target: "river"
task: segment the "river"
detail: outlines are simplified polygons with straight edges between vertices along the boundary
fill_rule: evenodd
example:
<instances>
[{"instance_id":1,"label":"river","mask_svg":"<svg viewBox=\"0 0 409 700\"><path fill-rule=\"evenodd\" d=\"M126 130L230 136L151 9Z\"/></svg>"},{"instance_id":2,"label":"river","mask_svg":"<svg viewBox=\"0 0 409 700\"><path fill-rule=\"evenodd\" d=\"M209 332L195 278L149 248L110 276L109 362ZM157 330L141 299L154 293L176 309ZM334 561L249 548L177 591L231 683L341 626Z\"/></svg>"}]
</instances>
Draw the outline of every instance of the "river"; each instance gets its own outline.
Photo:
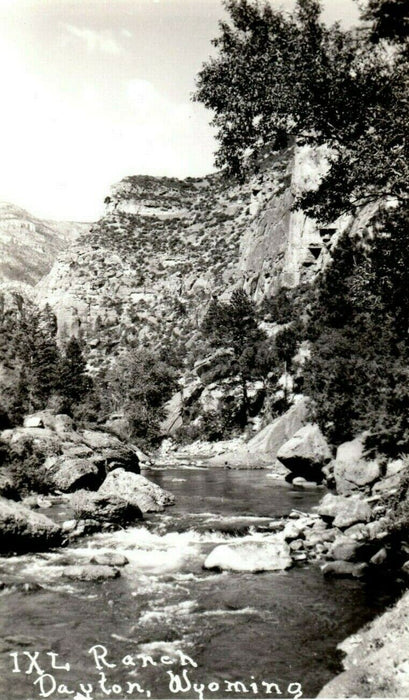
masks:
<instances>
[{"instance_id":1,"label":"river","mask_svg":"<svg viewBox=\"0 0 409 700\"><path fill-rule=\"evenodd\" d=\"M267 471L238 471L181 467L144 470L144 474L175 494L178 503L136 527L88 537L76 545L52 552L0 559L0 578L8 584L31 581L42 586L30 592L8 587L0 595L1 631L0 664L0 696L6 700L36 700L43 697L99 700L103 698L179 697L192 698L265 698L314 697L323 685L341 669L336 644L383 610L393 595L380 584L369 585L355 580L325 580L317 565L300 565L286 572L254 574L218 573L202 570L206 555L217 545L238 537L262 539L268 536L270 520L289 514L292 509L311 510L323 492L293 490L291 486L274 480ZM69 582L60 577L65 563L86 562L96 550L122 552L129 560L120 578L99 583ZM194 682L200 685L174 695L175 677L184 681L183 688ZM55 652L54 666L70 663L70 670L50 668L53 658L47 652ZM54 517L62 520L71 516L62 507ZM40 652L33 663L27 653ZM38 680L40 668L45 675L41 684Z\"/></svg>"}]
</instances>

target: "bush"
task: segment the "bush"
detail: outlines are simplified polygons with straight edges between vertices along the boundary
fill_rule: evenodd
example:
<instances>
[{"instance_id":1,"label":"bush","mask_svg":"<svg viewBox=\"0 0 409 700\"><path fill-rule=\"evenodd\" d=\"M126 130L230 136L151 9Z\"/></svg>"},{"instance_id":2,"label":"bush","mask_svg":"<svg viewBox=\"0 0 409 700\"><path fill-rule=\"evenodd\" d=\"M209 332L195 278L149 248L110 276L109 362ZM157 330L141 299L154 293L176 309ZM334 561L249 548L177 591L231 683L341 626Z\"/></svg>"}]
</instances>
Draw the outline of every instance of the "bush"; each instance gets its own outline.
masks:
<instances>
[{"instance_id":1,"label":"bush","mask_svg":"<svg viewBox=\"0 0 409 700\"><path fill-rule=\"evenodd\" d=\"M12 446L4 445L2 447L4 465L7 471L11 476L16 489L20 495L26 495L32 492L46 494L50 492L50 488L47 471L44 466L46 456L43 451L36 446L32 438L28 437Z\"/></svg>"},{"instance_id":2,"label":"bush","mask_svg":"<svg viewBox=\"0 0 409 700\"><path fill-rule=\"evenodd\" d=\"M271 297L265 297L260 306L260 314L266 321L275 322L282 324L289 323L294 320L294 313L293 292L282 287L277 294Z\"/></svg>"},{"instance_id":3,"label":"bush","mask_svg":"<svg viewBox=\"0 0 409 700\"><path fill-rule=\"evenodd\" d=\"M405 456L406 468L402 473L399 485L395 493L385 496L379 504L382 508L380 512L386 515L388 523L387 527L389 534L393 537L397 537L406 539L409 535L409 465L408 458Z\"/></svg>"}]
</instances>

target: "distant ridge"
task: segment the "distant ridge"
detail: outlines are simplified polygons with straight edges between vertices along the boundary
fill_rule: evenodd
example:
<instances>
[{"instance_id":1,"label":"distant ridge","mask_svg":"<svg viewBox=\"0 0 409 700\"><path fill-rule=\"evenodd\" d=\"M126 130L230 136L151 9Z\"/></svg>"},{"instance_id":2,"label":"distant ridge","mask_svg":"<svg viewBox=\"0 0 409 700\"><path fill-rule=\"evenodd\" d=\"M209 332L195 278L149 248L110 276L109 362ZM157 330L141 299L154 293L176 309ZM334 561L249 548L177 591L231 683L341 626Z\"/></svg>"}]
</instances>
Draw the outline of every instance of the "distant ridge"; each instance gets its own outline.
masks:
<instances>
[{"instance_id":1,"label":"distant ridge","mask_svg":"<svg viewBox=\"0 0 409 700\"><path fill-rule=\"evenodd\" d=\"M42 220L32 215L23 208L8 202L0 201L0 283L21 283L33 286L44 276L48 273L59 254L75 241L81 233L86 233L90 227L90 223Z\"/></svg>"}]
</instances>

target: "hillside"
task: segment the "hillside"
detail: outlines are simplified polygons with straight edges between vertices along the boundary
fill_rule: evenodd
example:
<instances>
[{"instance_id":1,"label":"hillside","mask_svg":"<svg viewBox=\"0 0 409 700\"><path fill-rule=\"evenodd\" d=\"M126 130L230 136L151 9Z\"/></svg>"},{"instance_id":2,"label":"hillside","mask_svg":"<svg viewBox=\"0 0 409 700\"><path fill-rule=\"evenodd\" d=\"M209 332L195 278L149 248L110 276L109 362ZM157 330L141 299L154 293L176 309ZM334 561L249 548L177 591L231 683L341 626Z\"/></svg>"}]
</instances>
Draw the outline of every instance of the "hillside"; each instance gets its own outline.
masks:
<instances>
[{"instance_id":1,"label":"hillside","mask_svg":"<svg viewBox=\"0 0 409 700\"><path fill-rule=\"evenodd\" d=\"M59 254L69 246L81 233L86 234L90 224L84 223L42 220L33 216L23 209L7 202L0 202L0 283L9 282L15 282L35 285L42 277L48 273Z\"/></svg>"},{"instance_id":2,"label":"hillside","mask_svg":"<svg viewBox=\"0 0 409 700\"><path fill-rule=\"evenodd\" d=\"M265 157L257 174L241 185L215 174L205 178L183 180L137 176L127 177L112 188L105 201L106 209L103 218L62 253L48 275L36 287L39 304L50 303L57 315L60 339L82 332L91 344L89 362L91 367L108 366L123 347L148 344L155 349L173 344L188 352L197 342L197 329L209 301L215 295L225 297L236 287L243 287L256 301L274 293L282 286L292 287L313 277L328 257L328 249L336 236L348 223L348 219L341 220L331 227L321 229L299 212L291 212L293 197L307 179L317 179L323 166L323 154L304 147Z\"/></svg>"}]
</instances>

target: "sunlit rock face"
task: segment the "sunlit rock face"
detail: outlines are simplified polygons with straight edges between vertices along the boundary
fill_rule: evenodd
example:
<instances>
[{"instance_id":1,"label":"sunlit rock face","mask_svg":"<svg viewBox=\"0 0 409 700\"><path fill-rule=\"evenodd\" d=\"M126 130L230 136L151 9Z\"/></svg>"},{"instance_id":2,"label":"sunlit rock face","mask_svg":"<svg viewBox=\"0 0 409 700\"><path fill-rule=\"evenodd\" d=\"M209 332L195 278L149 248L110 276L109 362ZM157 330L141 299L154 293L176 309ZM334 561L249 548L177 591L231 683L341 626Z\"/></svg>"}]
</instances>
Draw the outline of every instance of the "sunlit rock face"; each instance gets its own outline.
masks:
<instances>
[{"instance_id":1,"label":"sunlit rock face","mask_svg":"<svg viewBox=\"0 0 409 700\"><path fill-rule=\"evenodd\" d=\"M177 179L142 176L127 177L112 187L105 201L105 215L60 256L50 272L36 287L39 304L50 303L57 314L60 340L82 333L90 346L89 364L91 369L111 364L121 349L147 343L159 347L180 342L188 352L198 341L198 328L212 295L227 298L235 288L242 287L257 301L273 294L282 286L293 287L314 277L328 260L330 247L350 222L346 217L324 228L298 211L292 211L295 196L306 187L316 186L326 166L325 149L316 150L303 146L264 156L257 172L243 184L226 179L220 172L204 178Z\"/></svg>"},{"instance_id":2,"label":"sunlit rock face","mask_svg":"<svg viewBox=\"0 0 409 700\"><path fill-rule=\"evenodd\" d=\"M329 258L329 251L341 233L350 224L350 217L343 217L327 226L322 226L299 210L293 210L295 198L305 190L317 187L327 167L327 151L324 147L317 149L302 145L277 156L272 164L267 164L253 184L251 205L254 216L251 225L242 239L239 266L246 291L258 300L276 293L282 286L293 287L314 277L325 265Z\"/></svg>"}]
</instances>

